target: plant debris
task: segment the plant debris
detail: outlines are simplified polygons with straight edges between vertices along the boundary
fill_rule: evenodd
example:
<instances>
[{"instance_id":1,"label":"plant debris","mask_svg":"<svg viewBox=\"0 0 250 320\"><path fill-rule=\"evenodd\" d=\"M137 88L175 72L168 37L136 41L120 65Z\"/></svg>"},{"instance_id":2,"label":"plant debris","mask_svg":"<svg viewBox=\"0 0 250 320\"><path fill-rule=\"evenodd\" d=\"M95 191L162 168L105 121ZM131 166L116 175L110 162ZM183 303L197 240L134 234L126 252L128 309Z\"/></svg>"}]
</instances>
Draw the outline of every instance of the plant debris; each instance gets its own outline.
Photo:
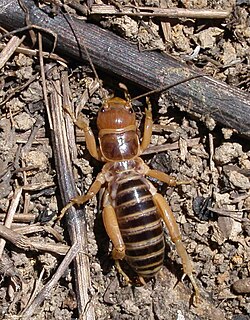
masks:
<instances>
[{"instance_id":1,"label":"plant debris","mask_svg":"<svg viewBox=\"0 0 250 320\"><path fill-rule=\"evenodd\" d=\"M210 117L204 118L206 126L194 116L181 111L181 100L177 106L172 103L170 94L161 94L158 104L153 102L154 126L150 149L142 157L148 165L175 176L180 181L189 182L175 187L167 187L156 180L152 181L169 202L180 228L187 251L193 261L195 276L201 292L202 303L196 307L190 306L192 287L188 279L181 281L182 273L180 260L166 230L167 251L162 272L144 286L124 286L110 256L111 247L101 220L101 206L98 196L85 205L88 244L83 253L89 258L90 274L89 304L94 310L96 319L163 319L209 320L216 319L249 320L250 309L249 284L250 260L250 150L249 143L229 128L223 128ZM4 62L0 72L0 216L4 216L11 231L9 237L20 236L18 240L37 245L37 251L32 247L24 251L8 241L0 240L0 275L1 279L0 298L0 319L9 319L26 312L34 299L46 284L50 282L70 244L64 223L55 223L53 217L59 213L63 205L58 190L58 182L49 116L44 97L44 83L47 88L49 99L56 90L54 84L67 74L68 88L57 96L65 98L64 92L68 92L69 102L74 109L81 110L96 134L96 113L102 102L104 89L111 93L119 84L112 78L97 72L104 85L93 89L94 75L88 65L76 65L74 61L68 61L68 65L45 56L46 83L42 82L38 71L41 67L38 57L25 46L26 53L15 52ZM160 19L136 16L89 16L94 23L98 23L138 45L138 50L158 50L172 54L232 86L249 92L250 30L250 19L248 1L173 1L164 1L166 7L175 8L179 6L190 9L220 9L232 11L231 15L224 20L184 18L164 21ZM70 319L79 317L74 282L75 273L71 265L50 291L43 303L35 309L32 319ZM85 193L102 167L87 151L83 134L76 128L76 147L72 147L73 174L79 193ZM70 14L80 15L81 2L76 0L78 7L58 2L57 9L70 10ZM142 119L145 109L145 100L135 106L138 120ZM161 1L139 1L140 6L160 7ZM134 1L111 1L118 8L127 5L134 6ZM72 122L66 111L63 115L67 124ZM8 44L9 38L0 40L2 45ZM134 88L127 86L132 95Z\"/></svg>"}]
</instances>

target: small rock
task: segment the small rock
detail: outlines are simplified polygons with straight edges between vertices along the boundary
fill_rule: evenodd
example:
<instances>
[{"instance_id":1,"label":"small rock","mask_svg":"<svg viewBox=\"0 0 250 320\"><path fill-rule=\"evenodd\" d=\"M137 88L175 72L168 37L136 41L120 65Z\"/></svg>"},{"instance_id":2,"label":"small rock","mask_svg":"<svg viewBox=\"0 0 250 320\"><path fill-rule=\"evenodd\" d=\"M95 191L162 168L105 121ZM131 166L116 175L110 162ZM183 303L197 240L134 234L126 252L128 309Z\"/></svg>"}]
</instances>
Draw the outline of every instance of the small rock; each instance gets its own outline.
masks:
<instances>
[{"instance_id":1,"label":"small rock","mask_svg":"<svg viewBox=\"0 0 250 320\"><path fill-rule=\"evenodd\" d=\"M15 62L17 66L21 67L32 66L34 60L29 57L28 56L23 54L24 53L19 53L14 59Z\"/></svg>"},{"instance_id":2,"label":"small rock","mask_svg":"<svg viewBox=\"0 0 250 320\"><path fill-rule=\"evenodd\" d=\"M14 117L15 127L17 129L21 131L26 131L30 129L31 129L35 122L35 119L30 116L30 115L25 112L21 112L23 113L20 113Z\"/></svg>"},{"instance_id":3,"label":"small rock","mask_svg":"<svg viewBox=\"0 0 250 320\"><path fill-rule=\"evenodd\" d=\"M237 282L234 282L232 286L234 291L237 293L241 294L244 293L250 293L250 278L244 278L246 279L242 279L235 281Z\"/></svg>"},{"instance_id":4,"label":"small rock","mask_svg":"<svg viewBox=\"0 0 250 320\"><path fill-rule=\"evenodd\" d=\"M204 49L207 48L211 48L215 45L216 41L216 37L222 34L223 32L223 30L219 28L215 27L211 27L207 29L202 31L195 35L195 36L197 39L198 44Z\"/></svg>"},{"instance_id":5,"label":"small rock","mask_svg":"<svg viewBox=\"0 0 250 320\"><path fill-rule=\"evenodd\" d=\"M214 158L214 159L217 163L222 165L230 162L243 154L242 147L240 144L236 143L231 143L228 142L224 143L219 147L215 149Z\"/></svg>"},{"instance_id":6,"label":"small rock","mask_svg":"<svg viewBox=\"0 0 250 320\"><path fill-rule=\"evenodd\" d=\"M184 52L191 53L190 42L188 38L185 35L183 31L183 25L177 24L177 25L172 27L172 38L173 42L177 49Z\"/></svg>"},{"instance_id":7,"label":"small rock","mask_svg":"<svg viewBox=\"0 0 250 320\"><path fill-rule=\"evenodd\" d=\"M226 128L222 128L222 132L224 136L225 139L228 140L230 139L234 131L233 129Z\"/></svg>"},{"instance_id":8,"label":"small rock","mask_svg":"<svg viewBox=\"0 0 250 320\"><path fill-rule=\"evenodd\" d=\"M44 153L40 151L31 151L26 155L25 159L27 167L28 166L33 166L37 168L39 168L40 171L45 170L47 167L48 159Z\"/></svg>"},{"instance_id":9,"label":"small rock","mask_svg":"<svg viewBox=\"0 0 250 320\"><path fill-rule=\"evenodd\" d=\"M250 188L250 185L249 178L240 173L236 171L229 171L228 177L231 183L235 186L244 190Z\"/></svg>"},{"instance_id":10,"label":"small rock","mask_svg":"<svg viewBox=\"0 0 250 320\"><path fill-rule=\"evenodd\" d=\"M223 53L222 60L225 66L236 60L237 58L236 50L235 49L231 43L231 42L228 41L223 44Z\"/></svg>"}]
</instances>

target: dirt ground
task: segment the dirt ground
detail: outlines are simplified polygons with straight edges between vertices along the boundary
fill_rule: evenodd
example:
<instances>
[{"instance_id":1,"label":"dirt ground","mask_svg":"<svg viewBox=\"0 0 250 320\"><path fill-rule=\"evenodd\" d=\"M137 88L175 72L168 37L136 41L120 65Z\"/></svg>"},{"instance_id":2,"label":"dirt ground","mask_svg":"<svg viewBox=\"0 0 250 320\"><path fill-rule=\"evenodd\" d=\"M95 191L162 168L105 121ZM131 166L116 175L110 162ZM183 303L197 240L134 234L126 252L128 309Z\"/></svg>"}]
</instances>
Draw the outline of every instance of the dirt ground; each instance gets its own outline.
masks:
<instances>
[{"instance_id":1,"label":"dirt ground","mask_svg":"<svg viewBox=\"0 0 250 320\"><path fill-rule=\"evenodd\" d=\"M172 175L181 180L191 182L174 188L152 180L160 193L166 197L170 204L182 233L185 246L193 262L195 278L201 291L201 303L194 307L191 302L193 288L187 276L182 282L181 262L166 229L165 233L167 246L166 256L162 272L144 286L124 285L122 277L118 275L110 255L111 247L102 224L99 202L99 197L95 197L86 204L86 212L91 279L90 304L94 307L96 319L133 319L178 320L219 319L250 320L250 225L249 221L250 201L250 143L236 134L232 128L224 128L209 118L203 123L172 104L167 94L163 94L158 101L158 106L153 104L154 124L151 145L156 146L169 145L168 150L158 153L150 153L141 157L148 165ZM30 240L46 244L69 244L64 222L56 224L52 218L56 216L62 207L57 182L51 137L48 127L48 117L43 95L41 77L33 77L39 69L39 59L33 56L15 52L0 71L0 215L2 222L7 212L14 211L15 215L11 228L26 234ZM95 22L134 43L144 50L159 50L170 53L177 58L234 87L249 92L250 42L250 4L248 0L228 1L192 0L166 1L165 7L228 9L232 10L230 17L223 20L176 19L164 21L158 18L151 19L125 16L99 17ZM37 292L50 280L63 257L47 252L20 249L7 241L0 262L0 319L15 319L23 311L37 287ZM77 319L78 315L74 285L74 272L71 266L50 292L50 297L37 307L31 319ZM103 165L89 156L82 134L77 129L77 158L75 162L75 180L81 193L86 192ZM77 108L82 101L82 96L94 76L89 65L81 65L69 60L67 65L56 63L59 72L69 69L69 82L72 105ZM96 113L102 102L103 89L97 89L81 108L95 130ZM119 1L120 5L131 4L159 7L163 1ZM143 99L135 105L138 121L143 120L145 104ZM113 89L104 81L103 88L110 93ZM62 9L77 14L69 4ZM52 62L45 59L45 69Z\"/></svg>"}]
</instances>

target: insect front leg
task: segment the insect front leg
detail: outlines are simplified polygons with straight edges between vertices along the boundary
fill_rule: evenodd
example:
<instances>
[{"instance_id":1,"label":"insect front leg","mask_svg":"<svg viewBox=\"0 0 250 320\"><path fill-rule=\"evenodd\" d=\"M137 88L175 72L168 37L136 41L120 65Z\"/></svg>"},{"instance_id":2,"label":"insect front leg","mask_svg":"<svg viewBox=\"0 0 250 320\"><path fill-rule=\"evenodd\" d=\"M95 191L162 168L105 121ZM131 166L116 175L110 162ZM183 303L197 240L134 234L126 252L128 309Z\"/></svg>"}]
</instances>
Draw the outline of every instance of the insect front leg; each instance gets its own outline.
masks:
<instances>
[{"instance_id":1,"label":"insect front leg","mask_svg":"<svg viewBox=\"0 0 250 320\"><path fill-rule=\"evenodd\" d=\"M96 141L92 130L89 126L84 119L82 115L78 115L78 117L76 118L73 113L68 107L64 107L64 109L70 116L75 125L80 129L84 131L85 139L87 148L92 157L93 157L99 161L103 161L102 160L99 148L97 148Z\"/></svg>"},{"instance_id":2,"label":"insect front leg","mask_svg":"<svg viewBox=\"0 0 250 320\"><path fill-rule=\"evenodd\" d=\"M107 233L113 245L112 256L112 257L115 261L116 266L117 270L124 278L127 283L131 282L129 278L122 269L120 265L119 260L123 260L125 256L125 246L119 227L115 211L111 204L105 206L103 210L103 222Z\"/></svg>"},{"instance_id":3,"label":"insect front leg","mask_svg":"<svg viewBox=\"0 0 250 320\"><path fill-rule=\"evenodd\" d=\"M96 178L96 179L86 194L77 196L71 199L69 203L61 210L61 213L58 219L61 220L64 215L69 208L75 205L80 205L86 202L92 198L98 193L105 181L105 177L104 177L103 173L99 173Z\"/></svg>"},{"instance_id":4,"label":"insect front leg","mask_svg":"<svg viewBox=\"0 0 250 320\"><path fill-rule=\"evenodd\" d=\"M92 157L93 157L99 161L103 161L102 160L101 154L99 148L97 148L96 141L92 130L86 122L82 116L78 116L75 123L78 127L84 131L85 139L87 148Z\"/></svg>"},{"instance_id":5,"label":"insect front leg","mask_svg":"<svg viewBox=\"0 0 250 320\"><path fill-rule=\"evenodd\" d=\"M190 257L189 257L181 239L181 234L172 211L169 205L165 199L161 194L156 193L153 197L153 199L160 215L164 222L169 232L171 239L175 244L177 252L180 257L182 261L184 276L187 275L189 278L194 288L195 292L195 298L194 302L198 304L200 297L199 289L193 276L193 268L192 263Z\"/></svg>"},{"instance_id":6,"label":"insect front leg","mask_svg":"<svg viewBox=\"0 0 250 320\"><path fill-rule=\"evenodd\" d=\"M151 140L153 123L152 114L152 109L151 104L148 97L147 99L146 99L146 101L148 106L149 107L145 109L145 120L143 138L140 147L141 153L145 150L146 150Z\"/></svg>"}]
</instances>

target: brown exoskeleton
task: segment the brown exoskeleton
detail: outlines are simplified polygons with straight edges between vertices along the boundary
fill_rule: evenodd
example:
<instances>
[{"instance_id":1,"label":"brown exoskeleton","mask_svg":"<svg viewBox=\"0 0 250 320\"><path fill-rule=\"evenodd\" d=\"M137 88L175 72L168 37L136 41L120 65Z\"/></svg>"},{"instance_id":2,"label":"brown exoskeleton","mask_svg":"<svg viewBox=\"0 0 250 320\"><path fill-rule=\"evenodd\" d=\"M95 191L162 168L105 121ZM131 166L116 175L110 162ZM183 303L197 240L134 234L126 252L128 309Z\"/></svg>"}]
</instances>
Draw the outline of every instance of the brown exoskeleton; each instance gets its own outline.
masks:
<instances>
[{"instance_id":1,"label":"brown exoskeleton","mask_svg":"<svg viewBox=\"0 0 250 320\"><path fill-rule=\"evenodd\" d=\"M81 205L96 195L102 186L106 184L103 203L103 219L106 231L113 244L112 256L116 263L117 269L128 280L126 275L120 267L119 260L125 259L141 279L154 277L162 267L164 256L165 243L162 225L163 220L176 247L178 253L182 260L184 274L188 275L194 287L196 300L199 296L199 290L192 273L193 269L190 259L182 242L180 232L170 207L165 199L146 178L146 176L154 177L171 186L176 186L177 182L174 178L162 172L150 169L140 157L149 144L151 139L153 125L151 107L148 100L143 136L140 144L135 114L132 108L131 100L115 97L106 100L99 111L97 119L99 147L97 147L94 135L90 127L82 120L77 120L76 124L84 131L87 147L91 155L99 161L104 161L105 165L90 188L87 194L78 196L72 199L70 203L63 208L61 217L71 205Z\"/></svg>"}]
</instances>

